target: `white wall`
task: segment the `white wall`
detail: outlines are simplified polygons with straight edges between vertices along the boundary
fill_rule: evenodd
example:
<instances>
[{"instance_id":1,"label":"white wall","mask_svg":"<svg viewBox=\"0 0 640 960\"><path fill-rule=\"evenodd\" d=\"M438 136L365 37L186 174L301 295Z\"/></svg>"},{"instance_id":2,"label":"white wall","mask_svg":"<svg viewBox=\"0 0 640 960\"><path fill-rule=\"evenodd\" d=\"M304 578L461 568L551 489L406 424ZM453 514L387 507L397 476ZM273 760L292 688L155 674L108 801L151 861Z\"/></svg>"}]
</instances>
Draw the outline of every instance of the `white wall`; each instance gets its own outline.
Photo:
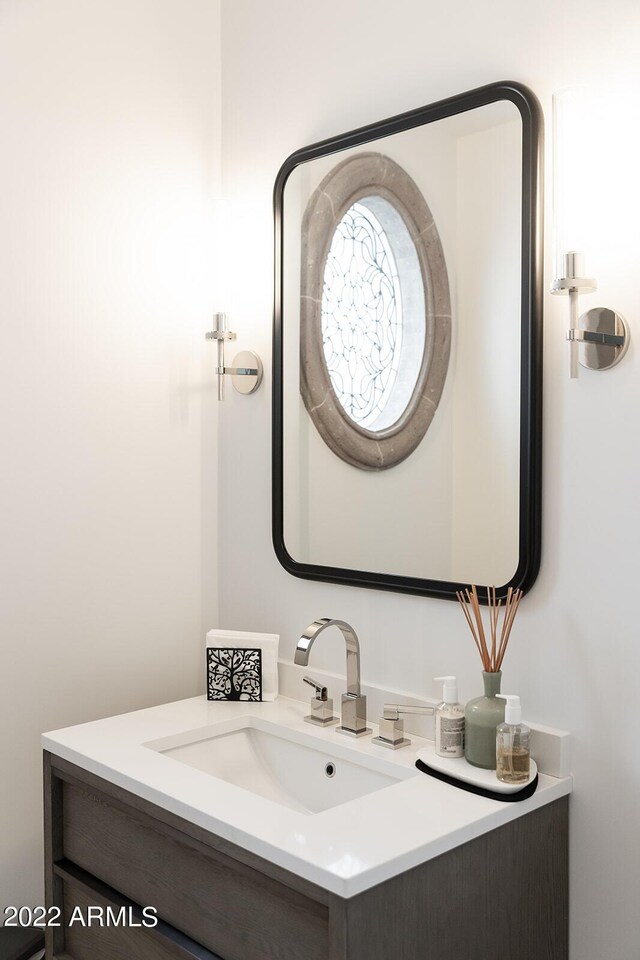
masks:
<instances>
[{"instance_id":1,"label":"white wall","mask_svg":"<svg viewBox=\"0 0 640 960\"><path fill-rule=\"evenodd\" d=\"M541 576L520 610L505 665L505 686L520 692L530 719L570 729L575 733L575 786L571 817L571 960L636 960L640 931L636 900L640 879L640 836L637 795L640 784L640 750L632 712L640 693L640 644L635 636L637 560L640 525L637 491L640 457L635 420L640 404L637 350L633 346L623 365L608 374L586 374L577 382L568 381L565 341L566 301L547 298L545 324L544 542ZM543 101L549 135L551 92L562 84L636 70L640 25L638 0L546 0L522 5L505 0L448 4L411 0L328 0L314 4L290 0L226 0L222 6L223 66L223 164L226 196L235 212L235 236L229 239L237 270L233 303L238 329L265 358L269 358L272 285L271 191L276 173L285 156L302 145L485 83L510 77L528 83ZM437 694L430 678L441 673L457 672L464 699L479 692L479 664L459 611L450 603L295 580L277 565L270 538L270 397L268 384L257 396L228 403L221 422L220 517L220 621L223 626L280 632L283 656L290 656L300 631L317 616L332 615L349 619L361 634L365 679L412 692ZM617 215L595 305L611 303L637 326L640 310L637 176L624 182L628 199L610 206ZM313 650L315 664L342 671L344 658L337 635ZM621 125L613 175L618 180L637 152L619 149L628 131ZM637 110L640 83L636 72L631 88Z\"/></svg>"},{"instance_id":2,"label":"white wall","mask_svg":"<svg viewBox=\"0 0 640 960\"><path fill-rule=\"evenodd\" d=\"M2 780L0 808L0 906L42 903L41 774L39 735L45 730L195 694L203 690L201 652L203 629L215 619L215 483L216 411L210 375L211 355L202 339L211 314L213 244L211 206L219 175L219 6L215 0L2 0L0 7L0 319L0 435L3 441L0 480L0 725Z\"/></svg>"}]
</instances>

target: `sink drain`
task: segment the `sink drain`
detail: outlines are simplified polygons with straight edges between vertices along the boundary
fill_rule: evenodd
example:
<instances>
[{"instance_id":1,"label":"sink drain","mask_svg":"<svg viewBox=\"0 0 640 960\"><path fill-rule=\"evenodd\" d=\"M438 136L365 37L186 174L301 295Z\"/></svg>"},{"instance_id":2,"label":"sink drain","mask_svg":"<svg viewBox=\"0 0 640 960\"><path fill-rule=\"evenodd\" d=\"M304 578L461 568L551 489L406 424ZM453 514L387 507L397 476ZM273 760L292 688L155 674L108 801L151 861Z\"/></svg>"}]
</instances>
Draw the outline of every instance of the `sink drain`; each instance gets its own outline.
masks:
<instances>
[{"instance_id":1,"label":"sink drain","mask_svg":"<svg viewBox=\"0 0 640 960\"><path fill-rule=\"evenodd\" d=\"M325 772L326 776L330 778L335 776L336 770L335 764L332 762L328 762L325 767Z\"/></svg>"}]
</instances>

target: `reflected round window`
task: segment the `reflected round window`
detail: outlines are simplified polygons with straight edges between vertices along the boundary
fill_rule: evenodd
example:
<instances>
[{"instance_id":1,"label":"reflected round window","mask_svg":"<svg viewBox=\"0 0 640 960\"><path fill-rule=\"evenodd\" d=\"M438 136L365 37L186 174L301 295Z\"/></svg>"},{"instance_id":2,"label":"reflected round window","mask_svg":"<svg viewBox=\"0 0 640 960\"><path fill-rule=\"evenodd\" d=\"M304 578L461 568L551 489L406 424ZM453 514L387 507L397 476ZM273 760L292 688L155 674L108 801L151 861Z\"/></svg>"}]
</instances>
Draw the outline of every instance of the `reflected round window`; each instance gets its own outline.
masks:
<instances>
[{"instance_id":1,"label":"reflected round window","mask_svg":"<svg viewBox=\"0 0 640 960\"><path fill-rule=\"evenodd\" d=\"M385 470L412 454L428 429L438 405L446 377L450 345L450 302L446 264L436 225L422 192L404 169L387 156L364 151L347 158L328 173L311 195L303 216L300 312L300 386L305 406L322 439L342 460L363 470Z\"/></svg>"},{"instance_id":2,"label":"reflected round window","mask_svg":"<svg viewBox=\"0 0 640 960\"><path fill-rule=\"evenodd\" d=\"M384 429L401 417L411 398L419 372L425 336L424 292L417 253L404 221L391 202L379 195L361 199L348 208L336 226L325 262L321 312L321 324L324 358L333 390L342 407L353 422L372 432ZM403 292L408 305L405 311Z\"/></svg>"}]
</instances>

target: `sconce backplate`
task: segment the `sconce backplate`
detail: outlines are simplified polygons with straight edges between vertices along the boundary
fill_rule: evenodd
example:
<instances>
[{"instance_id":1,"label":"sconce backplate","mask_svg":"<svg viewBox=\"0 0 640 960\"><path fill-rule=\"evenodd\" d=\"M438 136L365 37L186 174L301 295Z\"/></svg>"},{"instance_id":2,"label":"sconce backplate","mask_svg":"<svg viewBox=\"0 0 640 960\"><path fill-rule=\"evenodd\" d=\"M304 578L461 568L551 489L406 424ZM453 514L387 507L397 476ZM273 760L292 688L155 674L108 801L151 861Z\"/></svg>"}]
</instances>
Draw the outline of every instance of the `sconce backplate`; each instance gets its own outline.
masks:
<instances>
[{"instance_id":1,"label":"sconce backplate","mask_svg":"<svg viewBox=\"0 0 640 960\"><path fill-rule=\"evenodd\" d=\"M623 342L619 344L599 343L584 339L582 345L580 364L584 367L594 370L607 370L619 363L624 356L628 348L630 339L629 329L623 317L613 310L603 307L589 309L579 319L579 328L587 334L600 334L622 338Z\"/></svg>"},{"instance_id":2,"label":"sconce backplate","mask_svg":"<svg viewBox=\"0 0 640 960\"><path fill-rule=\"evenodd\" d=\"M242 351L234 357L232 370L237 370L241 369L255 371L250 373L240 374L232 373L231 377L234 388L241 394L248 395L256 391L259 387L263 378L263 366L261 361L257 354L252 351Z\"/></svg>"}]
</instances>

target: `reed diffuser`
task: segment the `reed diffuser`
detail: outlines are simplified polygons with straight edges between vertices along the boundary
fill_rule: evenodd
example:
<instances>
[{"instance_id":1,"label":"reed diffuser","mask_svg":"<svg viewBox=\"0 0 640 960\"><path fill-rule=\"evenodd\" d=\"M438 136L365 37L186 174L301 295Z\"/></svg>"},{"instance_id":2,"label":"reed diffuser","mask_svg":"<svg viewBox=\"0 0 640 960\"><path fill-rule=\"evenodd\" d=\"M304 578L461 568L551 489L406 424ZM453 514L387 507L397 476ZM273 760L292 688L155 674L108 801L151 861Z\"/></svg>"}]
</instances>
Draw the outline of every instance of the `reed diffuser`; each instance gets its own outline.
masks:
<instances>
[{"instance_id":1,"label":"reed diffuser","mask_svg":"<svg viewBox=\"0 0 640 960\"><path fill-rule=\"evenodd\" d=\"M501 669L516 613L523 594L523 590L509 588L503 606L502 599L497 599L495 586L487 588L487 599L490 640L488 644L476 586L456 593L480 656L483 668L484 695L468 702L465 709L465 758L473 765L486 769L496 769L496 726L504 721L504 701L496 696L500 692L502 673Z\"/></svg>"}]
</instances>

